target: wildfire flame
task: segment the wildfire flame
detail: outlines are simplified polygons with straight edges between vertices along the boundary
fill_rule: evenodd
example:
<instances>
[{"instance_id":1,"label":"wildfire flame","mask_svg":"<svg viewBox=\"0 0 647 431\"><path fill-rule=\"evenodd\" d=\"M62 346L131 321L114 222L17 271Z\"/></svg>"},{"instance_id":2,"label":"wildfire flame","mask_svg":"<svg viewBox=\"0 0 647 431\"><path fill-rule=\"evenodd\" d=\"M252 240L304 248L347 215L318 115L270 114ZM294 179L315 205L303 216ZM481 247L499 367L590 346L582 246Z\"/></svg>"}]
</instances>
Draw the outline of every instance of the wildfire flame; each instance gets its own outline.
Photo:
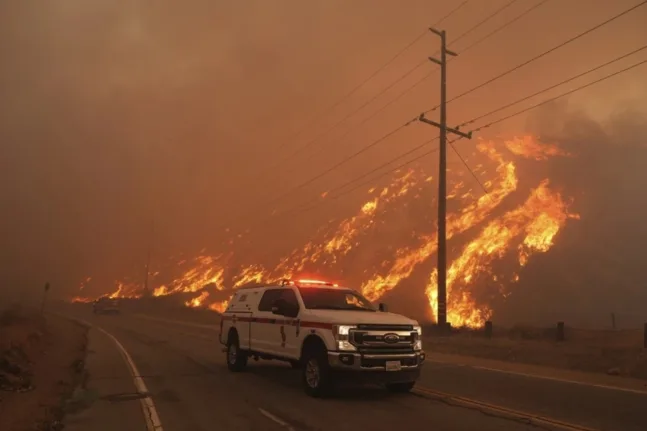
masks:
<instances>
[{"instance_id":1,"label":"wildfire flame","mask_svg":"<svg viewBox=\"0 0 647 431\"><path fill-rule=\"evenodd\" d=\"M481 143L477 148L497 164L496 171L498 176L497 187L471 204L462 209L459 213L447 215L446 234L448 240L457 234L461 233L483 221L504 199L517 188L517 180L514 163L504 161L502 155L491 146ZM437 235L434 234L425 238L419 247L400 251L399 255L388 272L384 275L378 275L372 279L367 280L362 286L362 292L370 301L375 301L392 289L402 280L410 276L416 266L428 259L437 250ZM458 183L460 187L462 183Z\"/></svg>"},{"instance_id":2,"label":"wildfire flame","mask_svg":"<svg viewBox=\"0 0 647 431\"><path fill-rule=\"evenodd\" d=\"M470 283L481 274L486 274L491 276L489 266L493 260L502 258L509 249L512 242L520 236L525 235L518 247L518 264L524 266L533 251L545 252L552 246L554 237L568 218L578 218L579 216L569 213L559 194L548 189L548 181L544 180L532 193L523 205L493 220L470 242L465 246L460 256L453 261L447 272L448 321L454 325L480 326L492 316L492 310L486 305L480 306L476 304L469 290ZM435 269L425 290L435 319L437 307L437 271Z\"/></svg>"},{"instance_id":3,"label":"wildfire flame","mask_svg":"<svg viewBox=\"0 0 647 431\"><path fill-rule=\"evenodd\" d=\"M535 161L544 161L550 158L573 156L556 145L543 143L529 135L501 142L480 141L473 156L478 162L473 171L488 179L482 182L488 192L476 197L474 191L467 188L468 176L455 182L447 194L450 205L446 224L448 241L465 236L470 237L457 256L448 256L449 264L447 274L448 320L455 326L480 326L492 316L493 310L475 292L476 286L489 285L506 297L520 278L519 272L536 253L545 253L553 246L556 236L569 219L579 219L579 215L568 211L568 204L546 178L535 186L519 205L512 205L521 193L514 157ZM372 187L368 190L369 198L359 206L357 214L325 227L309 241L281 258L273 268L267 268L255 263L244 265L234 271L229 255L210 256L205 253L191 260L184 258L176 264L180 267L189 267L169 283L158 283L152 292L153 297L183 293L196 295L184 302L187 307L204 307L219 312L226 310L228 299L214 298L205 288L210 286L223 297L232 296L229 291L251 283L265 283L300 273L308 269L333 271L355 252L361 249L368 234L379 235L377 227L385 225L384 219L393 208L403 207L419 197L433 179L422 171L411 169L405 172L398 172L391 184L385 187ZM410 277L416 268L436 254L437 236L430 227L429 232L412 235L415 243L402 247L389 246L389 255L373 268L361 268L361 291L370 301L376 301ZM430 309L430 317L436 319L438 273L434 270L428 275L425 290ZM142 295L142 288L120 282L110 297L136 297ZM493 261L512 259L509 277L500 277L492 272ZM328 200L328 191L319 196ZM463 176L464 172L458 171L454 176ZM226 272L236 272L226 278Z\"/></svg>"}]
</instances>

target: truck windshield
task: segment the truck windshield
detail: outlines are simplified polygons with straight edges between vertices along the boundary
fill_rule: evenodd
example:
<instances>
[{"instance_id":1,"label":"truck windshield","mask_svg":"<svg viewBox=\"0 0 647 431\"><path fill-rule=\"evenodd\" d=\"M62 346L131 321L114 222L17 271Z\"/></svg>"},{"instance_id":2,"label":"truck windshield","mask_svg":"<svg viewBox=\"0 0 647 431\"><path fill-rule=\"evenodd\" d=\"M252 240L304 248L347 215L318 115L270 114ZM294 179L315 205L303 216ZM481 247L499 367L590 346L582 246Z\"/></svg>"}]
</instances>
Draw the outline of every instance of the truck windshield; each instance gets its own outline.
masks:
<instances>
[{"instance_id":1,"label":"truck windshield","mask_svg":"<svg viewBox=\"0 0 647 431\"><path fill-rule=\"evenodd\" d=\"M349 289L330 289L318 287L301 287L299 290L306 309L352 310L369 311L376 311L370 302L358 293Z\"/></svg>"}]
</instances>

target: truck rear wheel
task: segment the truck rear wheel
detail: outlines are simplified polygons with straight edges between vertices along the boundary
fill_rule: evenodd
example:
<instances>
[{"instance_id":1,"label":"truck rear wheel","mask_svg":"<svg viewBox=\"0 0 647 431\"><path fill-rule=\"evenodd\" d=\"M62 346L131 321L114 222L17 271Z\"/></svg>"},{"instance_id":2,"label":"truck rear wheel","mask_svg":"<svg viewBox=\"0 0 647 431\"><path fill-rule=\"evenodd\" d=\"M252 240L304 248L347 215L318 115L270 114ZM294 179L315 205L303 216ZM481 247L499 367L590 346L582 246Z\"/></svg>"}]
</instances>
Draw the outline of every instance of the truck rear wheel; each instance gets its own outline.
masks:
<instances>
[{"instance_id":1,"label":"truck rear wheel","mask_svg":"<svg viewBox=\"0 0 647 431\"><path fill-rule=\"evenodd\" d=\"M246 352L240 350L238 338L237 334L233 334L228 338L227 349L227 365L229 370L234 372L238 372L243 370L246 366L248 361L248 356Z\"/></svg>"},{"instance_id":2,"label":"truck rear wheel","mask_svg":"<svg viewBox=\"0 0 647 431\"><path fill-rule=\"evenodd\" d=\"M327 352L322 348L318 346L313 346L304 353L302 371L302 380L306 394L316 398L326 396L332 392L333 386L333 381L327 356Z\"/></svg>"},{"instance_id":3,"label":"truck rear wheel","mask_svg":"<svg viewBox=\"0 0 647 431\"><path fill-rule=\"evenodd\" d=\"M389 392L396 393L407 393L411 391L415 385L415 382L400 382L396 383L392 383L386 384L386 388Z\"/></svg>"}]
</instances>

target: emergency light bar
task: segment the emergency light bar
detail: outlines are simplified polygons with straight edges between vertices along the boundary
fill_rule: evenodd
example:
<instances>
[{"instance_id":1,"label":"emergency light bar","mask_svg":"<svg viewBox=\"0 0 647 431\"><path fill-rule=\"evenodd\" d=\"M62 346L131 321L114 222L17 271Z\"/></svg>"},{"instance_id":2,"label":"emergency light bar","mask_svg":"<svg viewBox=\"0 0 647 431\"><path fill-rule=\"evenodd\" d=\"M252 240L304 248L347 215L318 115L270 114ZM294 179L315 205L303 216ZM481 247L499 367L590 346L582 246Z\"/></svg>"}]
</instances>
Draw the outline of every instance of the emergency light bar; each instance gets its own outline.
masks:
<instances>
[{"instance_id":1,"label":"emergency light bar","mask_svg":"<svg viewBox=\"0 0 647 431\"><path fill-rule=\"evenodd\" d=\"M281 283L282 286L289 285L301 286L304 285L312 285L325 286L338 287L338 285L331 282L324 281L318 280L304 279L294 280L284 279Z\"/></svg>"}]
</instances>

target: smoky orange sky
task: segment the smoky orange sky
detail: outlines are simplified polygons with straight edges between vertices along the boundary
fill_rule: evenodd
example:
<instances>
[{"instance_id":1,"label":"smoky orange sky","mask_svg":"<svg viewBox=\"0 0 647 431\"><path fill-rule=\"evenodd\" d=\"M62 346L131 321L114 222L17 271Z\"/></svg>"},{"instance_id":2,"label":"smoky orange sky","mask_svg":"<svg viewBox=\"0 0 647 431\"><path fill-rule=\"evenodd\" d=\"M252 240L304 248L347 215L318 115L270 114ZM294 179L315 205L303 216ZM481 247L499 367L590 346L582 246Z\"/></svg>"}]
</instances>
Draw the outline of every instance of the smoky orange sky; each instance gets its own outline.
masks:
<instances>
[{"instance_id":1,"label":"smoky orange sky","mask_svg":"<svg viewBox=\"0 0 647 431\"><path fill-rule=\"evenodd\" d=\"M128 2L70 0L66 2L1 2L0 9L0 157L1 247L0 290L33 290L48 279L63 297L78 289L79 280L91 275L111 288L114 280L141 270L152 237L154 257L197 253L203 249L227 251L224 223L236 231L252 224L240 214L263 215L298 204L357 176L438 134L432 127L416 123L328 175L269 207L263 205L439 102L437 74L359 128L348 131L437 66L429 62L298 155L270 171L275 164L328 129L439 48L438 38L429 33L335 110L315 119L430 25L462 2L457 0L249 1L212 0ZM539 1L520 0L449 48L460 54L448 67L448 96L457 95L640 2L636 0L551 0L462 57L461 49ZM608 25L449 105L449 124L457 124L647 44L647 5ZM568 98L569 108L600 124L622 111L642 112L647 106L647 69L642 66ZM358 203L353 194L319 210L257 226L249 234L256 248L283 250L327 220ZM472 1L442 24L450 41L510 0ZM498 124L481 136L510 135L538 129L535 113ZM587 77L584 83L634 63L633 57ZM541 96L547 98L575 87L579 81ZM637 181L647 186L647 174L634 173ZM436 159L429 155L422 161L433 168ZM295 133L311 122L311 127L295 138ZM458 161L450 152L450 164Z\"/></svg>"}]
</instances>

